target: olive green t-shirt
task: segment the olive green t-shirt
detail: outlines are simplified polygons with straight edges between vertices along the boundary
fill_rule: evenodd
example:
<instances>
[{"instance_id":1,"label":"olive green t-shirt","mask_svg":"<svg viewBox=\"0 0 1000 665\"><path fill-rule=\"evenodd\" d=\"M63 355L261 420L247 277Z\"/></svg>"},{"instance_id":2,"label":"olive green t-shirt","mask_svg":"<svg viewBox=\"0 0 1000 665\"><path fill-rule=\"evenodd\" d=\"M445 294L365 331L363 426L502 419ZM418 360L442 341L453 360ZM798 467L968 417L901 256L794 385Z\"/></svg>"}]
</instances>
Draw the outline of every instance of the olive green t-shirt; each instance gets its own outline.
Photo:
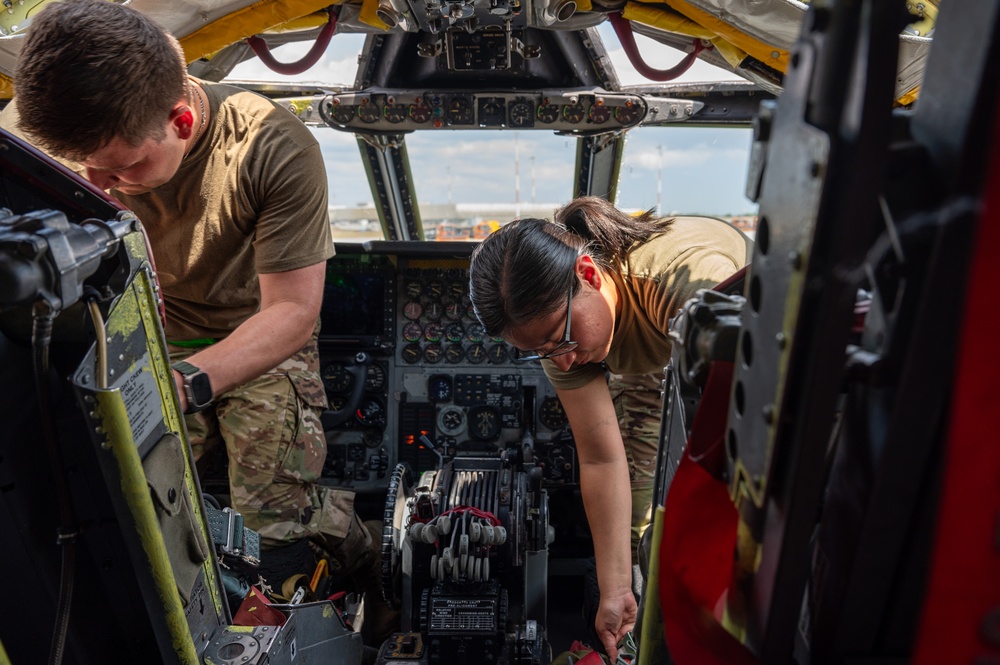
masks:
<instances>
[{"instance_id":1,"label":"olive green t-shirt","mask_svg":"<svg viewBox=\"0 0 1000 665\"><path fill-rule=\"evenodd\" d=\"M670 320L699 289L710 288L729 277L748 262L752 254L752 243L742 232L724 221L706 217L677 217L665 233L632 249L618 272L604 272L614 281L621 304L609 353L603 363L589 363L561 372L551 360L541 361L545 372L556 389L573 389L582 387L604 372L604 365L615 374L643 374L661 371L671 355L671 345L667 335Z\"/></svg>"},{"instance_id":2,"label":"olive green t-shirt","mask_svg":"<svg viewBox=\"0 0 1000 665\"><path fill-rule=\"evenodd\" d=\"M166 184L146 194L132 196L110 192L137 215L148 233L167 313L166 335L169 341L225 337L260 308L259 274L289 271L323 262L334 254L329 224L325 167L319 145L307 128L291 112L256 94L230 86L201 82L210 106L210 122L196 149L185 158L175 176Z\"/></svg>"}]
</instances>

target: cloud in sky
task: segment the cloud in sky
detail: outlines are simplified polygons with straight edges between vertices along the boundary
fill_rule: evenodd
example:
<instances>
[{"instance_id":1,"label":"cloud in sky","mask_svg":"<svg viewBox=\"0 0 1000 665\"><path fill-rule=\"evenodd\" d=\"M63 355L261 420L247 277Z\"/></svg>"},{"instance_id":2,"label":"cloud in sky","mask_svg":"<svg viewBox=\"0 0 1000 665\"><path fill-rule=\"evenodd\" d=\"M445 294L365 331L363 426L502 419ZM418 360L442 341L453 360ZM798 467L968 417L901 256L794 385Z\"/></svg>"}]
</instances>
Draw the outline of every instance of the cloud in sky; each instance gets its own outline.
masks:
<instances>
[{"instance_id":1,"label":"cloud in sky","mask_svg":"<svg viewBox=\"0 0 1000 665\"><path fill-rule=\"evenodd\" d=\"M576 139L543 131L502 131L447 130L410 133L406 138L411 172L421 203L530 202L566 202L572 195L576 154ZM618 189L618 205L629 208L650 208L660 204L661 209L712 214L745 213L756 208L743 194L750 143L750 130L725 128L694 128L674 126L631 130L627 137ZM331 205L355 205L373 200L354 136L328 128L312 129L322 148L330 185ZM240 64L229 77L235 79L353 84L364 35L337 34L320 63L305 73L292 77L277 76L256 59ZM649 82L635 72L608 23L597 27L622 86ZM639 52L651 67L671 68L684 54L641 35L636 35ZM678 81L734 80L736 75L698 61ZM287 44L275 50L276 59L285 63L299 59L311 44Z\"/></svg>"}]
</instances>

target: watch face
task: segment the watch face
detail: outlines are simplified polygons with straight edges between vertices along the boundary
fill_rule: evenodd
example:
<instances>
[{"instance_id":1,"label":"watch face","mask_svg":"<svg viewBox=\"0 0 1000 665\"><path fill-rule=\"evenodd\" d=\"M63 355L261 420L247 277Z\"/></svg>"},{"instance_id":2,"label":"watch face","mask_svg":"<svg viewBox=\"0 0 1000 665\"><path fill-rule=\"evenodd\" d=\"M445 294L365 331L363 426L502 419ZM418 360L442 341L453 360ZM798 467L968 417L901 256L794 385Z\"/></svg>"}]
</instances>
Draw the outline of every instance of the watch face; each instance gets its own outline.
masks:
<instances>
[{"instance_id":1,"label":"watch face","mask_svg":"<svg viewBox=\"0 0 1000 665\"><path fill-rule=\"evenodd\" d=\"M212 390L209 377L203 371L187 377L187 380L191 390L191 395L195 404L192 406L201 407L207 405L212 402Z\"/></svg>"}]
</instances>

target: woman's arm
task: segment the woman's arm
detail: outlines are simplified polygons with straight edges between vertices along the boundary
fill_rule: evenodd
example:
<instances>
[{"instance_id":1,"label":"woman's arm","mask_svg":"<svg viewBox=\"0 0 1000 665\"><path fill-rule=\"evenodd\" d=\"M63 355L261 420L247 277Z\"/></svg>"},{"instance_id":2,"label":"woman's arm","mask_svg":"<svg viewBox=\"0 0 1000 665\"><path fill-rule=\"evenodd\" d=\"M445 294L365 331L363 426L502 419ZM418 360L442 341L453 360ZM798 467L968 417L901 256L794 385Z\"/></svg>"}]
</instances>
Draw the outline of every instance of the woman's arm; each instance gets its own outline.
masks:
<instances>
[{"instance_id":1,"label":"woman's arm","mask_svg":"<svg viewBox=\"0 0 1000 665\"><path fill-rule=\"evenodd\" d=\"M626 456L612 400L604 376L599 376L581 388L557 391L571 426L580 462L581 490L594 544L598 581L601 597L595 625L596 630L609 656L616 658L616 645L623 635L634 627L637 611L632 589L630 540L631 496Z\"/></svg>"}]
</instances>

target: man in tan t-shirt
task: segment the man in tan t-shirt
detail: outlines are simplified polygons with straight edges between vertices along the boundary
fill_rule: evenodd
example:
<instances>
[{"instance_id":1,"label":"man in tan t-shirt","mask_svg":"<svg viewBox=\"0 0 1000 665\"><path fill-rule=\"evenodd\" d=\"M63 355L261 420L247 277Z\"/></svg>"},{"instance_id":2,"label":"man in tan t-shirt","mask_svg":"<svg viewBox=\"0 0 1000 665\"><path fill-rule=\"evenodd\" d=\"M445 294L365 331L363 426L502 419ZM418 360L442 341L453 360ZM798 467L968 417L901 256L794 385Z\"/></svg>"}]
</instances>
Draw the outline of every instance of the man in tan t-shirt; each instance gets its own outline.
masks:
<instances>
[{"instance_id":1,"label":"man in tan t-shirt","mask_svg":"<svg viewBox=\"0 0 1000 665\"><path fill-rule=\"evenodd\" d=\"M358 572L374 592L379 566L377 546L353 510L353 493L318 486L327 449L318 415L328 405L318 371L317 331L327 260L333 253L328 218L325 168L317 141L298 119L269 100L247 91L189 78L178 42L143 14L116 3L89 1L51 4L33 19L15 72L16 111L4 112L4 125L14 124L31 140L58 157L76 162L90 181L110 193L137 214L147 232L166 309L166 330L180 400L195 453L222 441L227 448L232 505L261 536L264 566L311 538L331 553L346 573Z\"/></svg>"}]
</instances>

